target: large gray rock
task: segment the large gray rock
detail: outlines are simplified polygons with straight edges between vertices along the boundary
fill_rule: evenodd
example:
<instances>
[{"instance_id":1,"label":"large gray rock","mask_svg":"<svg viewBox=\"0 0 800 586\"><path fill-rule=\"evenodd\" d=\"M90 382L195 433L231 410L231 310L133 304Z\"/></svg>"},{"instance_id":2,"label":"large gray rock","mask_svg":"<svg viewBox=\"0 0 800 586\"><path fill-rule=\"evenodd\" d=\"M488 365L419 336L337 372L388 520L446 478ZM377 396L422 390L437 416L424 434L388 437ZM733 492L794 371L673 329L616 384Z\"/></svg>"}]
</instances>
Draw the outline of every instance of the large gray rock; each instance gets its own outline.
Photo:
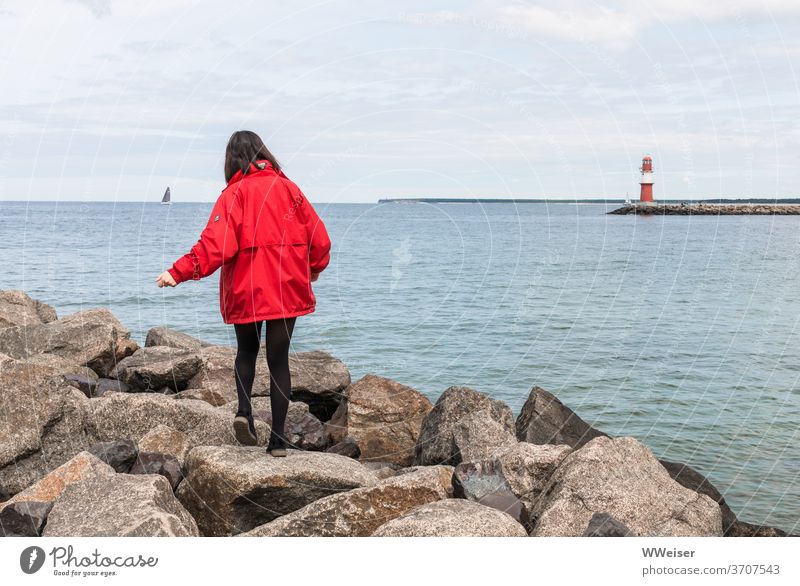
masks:
<instances>
[{"instance_id":1,"label":"large gray rock","mask_svg":"<svg viewBox=\"0 0 800 586\"><path fill-rule=\"evenodd\" d=\"M111 377L122 381L139 391L157 391L165 387L178 391L186 388L189 380L198 372L202 365L202 360L199 352L163 346L152 346L139 349L132 355L121 361L111 372Z\"/></svg>"},{"instance_id":2,"label":"large gray rock","mask_svg":"<svg viewBox=\"0 0 800 586\"><path fill-rule=\"evenodd\" d=\"M130 339L130 333L108 309L92 309L79 312L49 323L10 327L0 330L0 352L15 358L25 358L43 353L54 354L90 368L101 377L106 377L118 362L135 351L138 347L136 343Z\"/></svg>"},{"instance_id":3,"label":"large gray rock","mask_svg":"<svg viewBox=\"0 0 800 586\"><path fill-rule=\"evenodd\" d=\"M190 399L176 400L166 395L151 393L127 393L107 392L101 397L88 400L84 406L87 433L98 441L111 441L123 439L139 440L146 434L163 424L186 434L191 445L234 445L238 444L232 429L232 416L204 402ZM268 437L268 428L262 421L256 421L256 430L259 437L259 445L264 445Z\"/></svg>"},{"instance_id":4,"label":"large gray rock","mask_svg":"<svg viewBox=\"0 0 800 586\"><path fill-rule=\"evenodd\" d=\"M517 440L538 444L565 444L575 448L580 447L596 437L607 435L591 426L582 419L553 395L540 387L534 385L515 422Z\"/></svg>"},{"instance_id":5,"label":"large gray rock","mask_svg":"<svg viewBox=\"0 0 800 586\"><path fill-rule=\"evenodd\" d=\"M138 475L122 474L113 474L106 476L97 476L69 485L57 499L50 513L43 533L44 537L69 537L86 536L111 537L198 536L198 530L195 521L176 499L166 478L155 474Z\"/></svg>"},{"instance_id":6,"label":"large gray rock","mask_svg":"<svg viewBox=\"0 0 800 586\"><path fill-rule=\"evenodd\" d=\"M385 378L369 374L345 389L343 400L326 426L330 443L340 443L348 435L359 445L362 460L371 460L391 462L403 466L412 465L414 458L414 450L423 419L432 410L432 404L424 395L409 387Z\"/></svg>"},{"instance_id":7,"label":"large gray rock","mask_svg":"<svg viewBox=\"0 0 800 586\"><path fill-rule=\"evenodd\" d=\"M403 515L380 526L372 535L387 537L427 537L450 536L522 537L527 536L525 529L509 515L499 510L466 500L453 498L418 506Z\"/></svg>"},{"instance_id":8,"label":"large gray rock","mask_svg":"<svg viewBox=\"0 0 800 586\"><path fill-rule=\"evenodd\" d=\"M375 482L374 474L355 460L335 454L289 450L286 457L276 458L255 447L216 447L202 446L191 450L186 462L186 477L177 490L178 497L196 520L202 534L208 536L222 536L245 532L332 494L361 487Z\"/></svg>"},{"instance_id":9,"label":"large gray rock","mask_svg":"<svg viewBox=\"0 0 800 586\"><path fill-rule=\"evenodd\" d=\"M97 476L107 476L114 473L113 468L88 452L82 451L60 466L51 471L34 484L13 496L10 500L0 505L0 510L4 507L14 503L31 502L52 502L56 500L68 485Z\"/></svg>"},{"instance_id":10,"label":"large gray rock","mask_svg":"<svg viewBox=\"0 0 800 586\"><path fill-rule=\"evenodd\" d=\"M241 535L248 536L369 536L383 523L404 514L416 506L448 498L452 493L451 485L452 467L446 466L424 467L380 481L373 485L327 496L313 502L298 510L291 512Z\"/></svg>"},{"instance_id":11,"label":"large gray rock","mask_svg":"<svg viewBox=\"0 0 800 586\"><path fill-rule=\"evenodd\" d=\"M187 455L192 446L189 438L185 433L176 430L166 425L160 424L142 437L138 443L139 449L144 452L153 452L172 456L176 458L180 467L183 468L185 461Z\"/></svg>"},{"instance_id":12,"label":"large gray rock","mask_svg":"<svg viewBox=\"0 0 800 586\"><path fill-rule=\"evenodd\" d=\"M209 344L182 332L165 327L154 327L149 330L146 336L145 347L154 347L163 346L193 351L197 351L206 346L211 346Z\"/></svg>"},{"instance_id":13,"label":"large gray rock","mask_svg":"<svg viewBox=\"0 0 800 586\"><path fill-rule=\"evenodd\" d=\"M468 499L503 511L511 515L530 532L533 528L530 522L534 510L544 488L557 467L572 450L569 446L537 445L522 442L516 443L486 460L462 463L455 467L453 478L454 494L459 497Z\"/></svg>"},{"instance_id":14,"label":"large gray rock","mask_svg":"<svg viewBox=\"0 0 800 586\"><path fill-rule=\"evenodd\" d=\"M48 323L57 320L56 311L50 306L32 298L22 291L16 290L1 290L0 295L0 329L18 326L26 326Z\"/></svg>"},{"instance_id":15,"label":"large gray rock","mask_svg":"<svg viewBox=\"0 0 800 586\"><path fill-rule=\"evenodd\" d=\"M723 522L723 533L727 536L733 529L733 527L737 520L736 516L730 508L722 495L711 483L707 478L692 468L685 464L672 462L664 460L658 460L666 469L672 478L684 487L699 493L707 495L719 504L721 510Z\"/></svg>"},{"instance_id":16,"label":"large gray rock","mask_svg":"<svg viewBox=\"0 0 800 586\"><path fill-rule=\"evenodd\" d=\"M615 438L598 437L567 456L553 473L533 513L536 520L532 535L540 536L581 536L595 513L608 513L640 536L722 536L722 518L718 504L708 497L685 488L674 481L648 448L634 438L626 437Z\"/></svg>"},{"instance_id":17,"label":"large gray rock","mask_svg":"<svg viewBox=\"0 0 800 586\"><path fill-rule=\"evenodd\" d=\"M462 456L455 442L455 431L462 421L473 413L481 412L504 428L513 433L514 423L511 410L506 404L467 387L454 386L446 389L437 401L433 408L423 420L420 433L416 443L414 463L420 465L430 465L441 464L456 465L462 461Z\"/></svg>"},{"instance_id":18,"label":"large gray rock","mask_svg":"<svg viewBox=\"0 0 800 586\"><path fill-rule=\"evenodd\" d=\"M26 488L88 446L89 440L84 432L84 418L83 405L89 401L83 393L65 382L63 376L55 374L52 368L21 361L5 361L0 367L0 499L6 498Z\"/></svg>"},{"instance_id":19,"label":"large gray rock","mask_svg":"<svg viewBox=\"0 0 800 586\"><path fill-rule=\"evenodd\" d=\"M512 430L494 420L488 410L484 409L470 414L458 421L453 430L453 442L460 456L462 462L473 462L489 458L502 451L518 443Z\"/></svg>"}]
</instances>

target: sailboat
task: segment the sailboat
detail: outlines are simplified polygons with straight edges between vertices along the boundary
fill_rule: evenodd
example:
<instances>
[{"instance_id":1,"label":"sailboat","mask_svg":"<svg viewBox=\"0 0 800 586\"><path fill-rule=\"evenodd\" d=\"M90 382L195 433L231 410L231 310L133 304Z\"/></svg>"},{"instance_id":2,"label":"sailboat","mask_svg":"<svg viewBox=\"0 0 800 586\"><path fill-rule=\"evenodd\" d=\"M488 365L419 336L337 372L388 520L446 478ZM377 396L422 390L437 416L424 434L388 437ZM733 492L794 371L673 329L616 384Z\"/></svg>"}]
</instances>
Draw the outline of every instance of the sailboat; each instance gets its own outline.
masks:
<instances>
[{"instance_id":1,"label":"sailboat","mask_svg":"<svg viewBox=\"0 0 800 586\"><path fill-rule=\"evenodd\" d=\"M162 198L161 204L163 205L167 205L171 204L171 194L170 189L168 186Z\"/></svg>"}]
</instances>

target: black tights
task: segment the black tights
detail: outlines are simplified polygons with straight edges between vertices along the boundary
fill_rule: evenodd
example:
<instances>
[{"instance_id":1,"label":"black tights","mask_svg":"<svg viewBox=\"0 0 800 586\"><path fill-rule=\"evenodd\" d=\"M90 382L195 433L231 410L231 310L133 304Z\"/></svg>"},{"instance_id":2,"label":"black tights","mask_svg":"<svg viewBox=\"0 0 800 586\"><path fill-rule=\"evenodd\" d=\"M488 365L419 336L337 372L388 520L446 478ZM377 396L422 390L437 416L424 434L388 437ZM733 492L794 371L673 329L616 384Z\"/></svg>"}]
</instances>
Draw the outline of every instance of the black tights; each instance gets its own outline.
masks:
<instances>
[{"instance_id":1,"label":"black tights","mask_svg":"<svg viewBox=\"0 0 800 586\"><path fill-rule=\"evenodd\" d=\"M284 437L286 417L291 396L291 379L288 361L290 341L296 318L266 320L267 360L270 376L270 400L272 416L272 431ZM243 324L234 324L237 341L237 352L235 362L236 387L239 405L237 415L252 416L251 394L255 375L256 363L260 346L262 321Z\"/></svg>"}]
</instances>

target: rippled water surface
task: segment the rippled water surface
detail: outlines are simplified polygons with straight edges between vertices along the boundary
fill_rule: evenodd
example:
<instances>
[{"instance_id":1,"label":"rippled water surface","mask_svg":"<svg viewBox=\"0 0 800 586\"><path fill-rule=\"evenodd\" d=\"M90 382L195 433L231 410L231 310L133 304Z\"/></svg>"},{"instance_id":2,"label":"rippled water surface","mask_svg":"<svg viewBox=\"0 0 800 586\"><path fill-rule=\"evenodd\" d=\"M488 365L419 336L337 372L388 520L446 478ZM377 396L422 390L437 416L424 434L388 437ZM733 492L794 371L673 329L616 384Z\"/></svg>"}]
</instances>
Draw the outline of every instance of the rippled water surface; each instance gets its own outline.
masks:
<instances>
[{"instance_id":1,"label":"rippled water surface","mask_svg":"<svg viewBox=\"0 0 800 586\"><path fill-rule=\"evenodd\" d=\"M688 463L711 479L742 519L800 532L800 452L797 447L800 418L800 217L657 217L607 216L605 205L539 204L386 204L382 205L318 204L334 243L331 264L316 286L318 312L297 321L294 350L327 349L347 363L355 379L371 371L415 387L434 401L448 385L468 385L508 402L516 415L534 383L551 391L587 421L610 434L637 436L661 458ZM0 287L21 289L57 308L60 317L83 308L109 306L141 344L148 328L164 324L215 343L234 344L233 331L218 315L218 276L163 291L154 286L155 277L193 244L208 217L212 204L0 203L0 247L5 263Z\"/></svg>"}]
</instances>

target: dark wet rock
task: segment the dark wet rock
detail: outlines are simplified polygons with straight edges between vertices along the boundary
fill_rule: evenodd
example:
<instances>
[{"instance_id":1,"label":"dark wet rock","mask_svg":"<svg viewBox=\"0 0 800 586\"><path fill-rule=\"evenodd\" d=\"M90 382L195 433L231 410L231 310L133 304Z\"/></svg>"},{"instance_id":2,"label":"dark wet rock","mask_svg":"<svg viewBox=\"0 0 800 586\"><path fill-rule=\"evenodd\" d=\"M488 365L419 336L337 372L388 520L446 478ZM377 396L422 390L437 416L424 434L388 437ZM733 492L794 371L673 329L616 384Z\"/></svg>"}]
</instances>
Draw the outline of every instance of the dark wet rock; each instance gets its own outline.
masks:
<instances>
[{"instance_id":1,"label":"dark wet rock","mask_svg":"<svg viewBox=\"0 0 800 586\"><path fill-rule=\"evenodd\" d=\"M389 379L373 375L368 375L344 389L344 397L327 426L328 437L334 439L340 438L342 431L356 442L360 448L362 460L388 461L405 466L412 464L414 459L414 448L420 432L422 421L432 408L431 402L418 391Z\"/></svg>"},{"instance_id":2,"label":"dark wet rock","mask_svg":"<svg viewBox=\"0 0 800 586\"><path fill-rule=\"evenodd\" d=\"M284 515L269 523L257 527L241 536L369 536L380 526L389 520L402 515L420 505L448 498L453 467L445 466L419 467L421 468L407 474L392 477L362 488L357 488L318 499L302 508Z\"/></svg>"},{"instance_id":3,"label":"dark wet rock","mask_svg":"<svg viewBox=\"0 0 800 586\"><path fill-rule=\"evenodd\" d=\"M21 359L44 353L60 356L80 365L87 366L100 376L105 378L119 361L133 353L138 347L136 343L130 339L130 333L108 309L92 309L79 312L48 323L11 327L0 330L0 352L12 357Z\"/></svg>"},{"instance_id":4,"label":"dark wet rock","mask_svg":"<svg viewBox=\"0 0 800 586\"><path fill-rule=\"evenodd\" d=\"M762 525L752 524L737 520L733 522L725 537L782 537L791 536L786 532L778 528ZM797 537L797 535L792 536Z\"/></svg>"},{"instance_id":5,"label":"dark wet rock","mask_svg":"<svg viewBox=\"0 0 800 586\"><path fill-rule=\"evenodd\" d=\"M97 384L97 377L92 378L81 374L67 374L64 378L66 382L79 390L89 398L95 395Z\"/></svg>"},{"instance_id":6,"label":"dark wet rock","mask_svg":"<svg viewBox=\"0 0 800 586\"><path fill-rule=\"evenodd\" d=\"M132 392L131 386L117 379L99 378L96 385L93 397L97 397L101 396L106 392Z\"/></svg>"},{"instance_id":7,"label":"dark wet rock","mask_svg":"<svg viewBox=\"0 0 800 586\"><path fill-rule=\"evenodd\" d=\"M620 537L637 536L626 525L608 513L601 513L595 512L592 516L586 529L582 535L586 537Z\"/></svg>"},{"instance_id":8,"label":"dark wet rock","mask_svg":"<svg viewBox=\"0 0 800 586\"><path fill-rule=\"evenodd\" d=\"M63 376L54 374L52 368L17 360L5 362L0 370L0 497L13 495L29 486L88 446L89 441L84 431L84 419L83 404L89 401L84 394L64 381Z\"/></svg>"},{"instance_id":9,"label":"dark wet rock","mask_svg":"<svg viewBox=\"0 0 800 586\"><path fill-rule=\"evenodd\" d=\"M372 484L376 481L374 474L357 461L340 455L321 452L301 451L289 449L286 457L277 458L267 455L261 447L201 446L191 449L186 462L186 477L177 490L177 496L197 521L201 533L206 536L223 536L245 532L332 494Z\"/></svg>"},{"instance_id":10,"label":"dark wet rock","mask_svg":"<svg viewBox=\"0 0 800 586\"><path fill-rule=\"evenodd\" d=\"M648 448L633 438L627 437L616 438L598 437L565 457L551 477L537 502L532 516L535 520L533 536L581 536L595 512L609 513L640 536L722 536L722 517L718 504L710 498L685 488L674 481Z\"/></svg>"},{"instance_id":11,"label":"dark wet rock","mask_svg":"<svg viewBox=\"0 0 800 586\"><path fill-rule=\"evenodd\" d=\"M549 392L535 385L520 412L515 424L517 440L537 444L565 444L574 448L581 447L594 438L607 435L591 426Z\"/></svg>"},{"instance_id":12,"label":"dark wet rock","mask_svg":"<svg viewBox=\"0 0 800 586\"><path fill-rule=\"evenodd\" d=\"M168 480L159 474L136 475L128 474L112 474L105 476L97 476L69 485L57 499L48 517L43 536L48 537L77 537L86 536L113 537L198 536L197 524L175 497Z\"/></svg>"},{"instance_id":13,"label":"dark wet rock","mask_svg":"<svg viewBox=\"0 0 800 586\"><path fill-rule=\"evenodd\" d=\"M165 477L169 481L171 486L174 491L183 479L183 475L180 464L176 457L166 454L151 452L140 452L129 472L131 474L159 474Z\"/></svg>"},{"instance_id":14,"label":"dark wet rock","mask_svg":"<svg viewBox=\"0 0 800 586\"><path fill-rule=\"evenodd\" d=\"M526 529L509 515L497 509L464 499L450 498L418 506L401 516L381 525L372 535L376 536L399 537L466 536L481 537L527 537Z\"/></svg>"},{"instance_id":15,"label":"dark wet rock","mask_svg":"<svg viewBox=\"0 0 800 586\"><path fill-rule=\"evenodd\" d=\"M445 390L432 409L423 419L419 436L416 443L414 464L426 465L445 464L456 465L463 460L454 435L461 422L475 412L479 412L513 434L514 424L511 410L504 402L494 399L467 387L454 386Z\"/></svg>"},{"instance_id":16,"label":"dark wet rock","mask_svg":"<svg viewBox=\"0 0 800 586\"><path fill-rule=\"evenodd\" d=\"M683 486L700 494L706 495L719 504L722 513L723 529L723 533L727 534L731 529L736 520L736 516L726 502L723 496L711 483L707 478L692 468L685 464L672 462L664 460L659 460L661 464L665 467L672 478Z\"/></svg>"},{"instance_id":17,"label":"dark wet rock","mask_svg":"<svg viewBox=\"0 0 800 586\"><path fill-rule=\"evenodd\" d=\"M53 307L32 298L22 291L16 290L1 290L0 295L0 329L19 326L39 325L49 323L57 319L56 311Z\"/></svg>"},{"instance_id":18,"label":"dark wet rock","mask_svg":"<svg viewBox=\"0 0 800 586\"><path fill-rule=\"evenodd\" d=\"M329 447L324 451L331 453L339 454L350 458L357 459L361 456L361 451L357 442L352 437L347 437L342 441Z\"/></svg>"},{"instance_id":19,"label":"dark wet rock","mask_svg":"<svg viewBox=\"0 0 800 586\"><path fill-rule=\"evenodd\" d=\"M136 442L132 440L127 439L105 442L98 442L89 447L88 451L110 466L117 472L121 473L128 472L137 458L138 450Z\"/></svg>"},{"instance_id":20,"label":"dark wet rock","mask_svg":"<svg viewBox=\"0 0 800 586\"><path fill-rule=\"evenodd\" d=\"M149 330L146 336L145 347L152 347L156 346L167 347L196 351L208 346L209 344L187 334L165 327L154 327Z\"/></svg>"},{"instance_id":21,"label":"dark wet rock","mask_svg":"<svg viewBox=\"0 0 800 586\"><path fill-rule=\"evenodd\" d=\"M180 467L184 466L186 457L192 446L189 437L184 433L171 428L165 425L161 424L147 433L140 439L138 444L141 452L153 452L173 456L177 460Z\"/></svg>"},{"instance_id":22,"label":"dark wet rock","mask_svg":"<svg viewBox=\"0 0 800 586\"><path fill-rule=\"evenodd\" d=\"M177 391L186 388L188 381L201 369L202 361L199 352L168 347L152 346L139 349L131 356L121 361L111 373L111 377L119 379L139 391L147 391L160 390L164 387Z\"/></svg>"},{"instance_id":23,"label":"dark wet rock","mask_svg":"<svg viewBox=\"0 0 800 586\"><path fill-rule=\"evenodd\" d=\"M40 501L14 502L0 510L0 537L35 537L40 536L53 503Z\"/></svg>"}]
</instances>

